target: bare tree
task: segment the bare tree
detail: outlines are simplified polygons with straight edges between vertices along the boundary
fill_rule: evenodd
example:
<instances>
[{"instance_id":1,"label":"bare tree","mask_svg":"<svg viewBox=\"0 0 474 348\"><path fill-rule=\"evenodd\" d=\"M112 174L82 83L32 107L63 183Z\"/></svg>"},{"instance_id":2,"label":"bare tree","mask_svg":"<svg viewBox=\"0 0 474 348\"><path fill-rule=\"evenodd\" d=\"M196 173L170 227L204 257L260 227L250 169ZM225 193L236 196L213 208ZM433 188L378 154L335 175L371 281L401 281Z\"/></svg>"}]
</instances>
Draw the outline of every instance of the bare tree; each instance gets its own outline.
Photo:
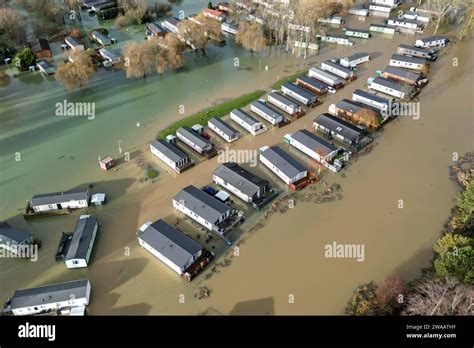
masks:
<instances>
[{"instance_id":1,"label":"bare tree","mask_svg":"<svg viewBox=\"0 0 474 348\"><path fill-rule=\"evenodd\" d=\"M441 24L453 19L453 17L458 11L460 9L461 1L457 0L428 0L426 3L426 8L431 11L435 12L435 27L434 34L436 34Z\"/></svg>"},{"instance_id":2,"label":"bare tree","mask_svg":"<svg viewBox=\"0 0 474 348\"><path fill-rule=\"evenodd\" d=\"M260 51L266 47L267 41L262 25L256 22L242 22L239 26L239 30L236 36L236 41L244 47L248 49L252 52Z\"/></svg>"},{"instance_id":3,"label":"bare tree","mask_svg":"<svg viewBox=\"0 0 474 348\"><path fill-rule=\"evenodd\" d=\"M81 89L89 84L92 77L94 73L94 69L92 59L87 53L83 52L75 52L71 55L72 61L59 66L56 72L55 77L58 82L68 89L72 90L77 88Z\"/></svg>"},{"instance_id":4,"label":"bare tree","mask_svg":"<svg viewBox=\"0 0 474 348\"><path fill-rule=\"evenodd\" d=\"M22 37L17 35L20 30L24 27L25 23L25 19L22 14L18 11L14 9L8 8L0 8L0 30L3 30L10 39L17 43L22 43Z\"/></svg>"},{"instance_id":5,"label":"bare tree","mask_svg":"<svg viewBox=\"0 0 474 348\"><path fill-rule=\"evenodd\" d=\"M155 65L155 52L153 43L149 39L139 43L134 41L131 41L125 44L122 52L125 72L128 79L133 77L138 78L142 77L144 78L152 73Z\"/></svg>"}]
</instances>

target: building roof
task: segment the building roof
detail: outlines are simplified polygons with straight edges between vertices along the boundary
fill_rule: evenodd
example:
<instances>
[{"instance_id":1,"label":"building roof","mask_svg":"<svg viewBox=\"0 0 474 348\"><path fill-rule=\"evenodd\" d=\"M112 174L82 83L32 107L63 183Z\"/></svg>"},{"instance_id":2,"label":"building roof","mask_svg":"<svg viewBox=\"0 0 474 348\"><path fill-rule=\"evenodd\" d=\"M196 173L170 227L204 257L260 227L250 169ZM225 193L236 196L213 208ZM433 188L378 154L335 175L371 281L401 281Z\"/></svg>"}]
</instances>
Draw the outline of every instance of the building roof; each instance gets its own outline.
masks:
<instances>
[{"instance_id":1,"label":"building roof","mask_svg":"<svg viewBox=\"0 0 474 348\"><path fill-rule=\"evenodd\" d=\"M11 299L11 308L14 309L29 307L68 301L72 298L79 299L87 297L87 286L89 283L89 279L83 279L81 280L77 280L61 283L41 286L33 288L16 290Z\"/></svg>"},{"instance_id":2,"label":"building roof","mask_svg":"<svg viewBox=\"0 0 474 348\"><path fill-rule=\"evenodd\" d=\"M174 26L178 26L178 25L180 21L178 18L174 17L170 17L165 20L165 22L167 22Z\"/></svg>"},{"instance_id":3,"label":"building roof","mask_svg":"<svg viewBox=\"0 0 474 348\"><path fill-rule=\"evenodd\" d=\"M268 95L270 96L283 104L290 107L298 106L298 104L297 104L280 93L278 92L273 92Z\"/></svg>"},{"instance_id":4,"label":"building roof","mask_svg":"<svg viewBox=\"0 0 474 348\"><path fill-rule=\"evenodd\" d=\"M0 245L4 244L5 245L16 245L21 243L31 238L31 236L26 232L9 225L7 222L0 221Z\"/></svg>"},{"instance_id":5,"label":"building roof","mask_svg":"<svg viewBox=\"0 0 474 348\"><path fill-rule=\"evenodd\" d=\"M421 24L417 21L412 19L404 18L393 17L388 19L390 22L390 20L397 23L405 23L416 24L417 26Z\"/></svg>"},{"instance_id":6,"label":"building roof","mask_svg":"<svg viewBox=\"0 0 474 348\"><path fill-rule=\"evenodd\" d=\"M413 81L418 81L422 76L422 75L411 70L407 69L400 68L398 67L388 66L382 71L393 75L395 75Z\"/></svg>"},{"instance_id":7,"label":"building roof","mask_svg":"<svg viewBox=\"0 0 474 348\"><path fill-rule=\"evenodd\" d=\"M440 40L447 40L447 37L439 35L434 35L436 36L432 36L419 39L421 41L426 43L427 42L437 41Z\"/></svg>"},{"instance_id":8,"label":"building roof","mask_svg":"<svg viewBox=\"0 0 474 348\"><path fill-rule=\"evenodd\" d=\"M310 70L313 71L313 72L325 77L326 78L330 79L334 83L344 83L344 80L338 76L332 74L320 68L316 67L311 67Z\"/></svg>"},{"instance_id":9,"label":"building roof","mask_svg":"<svg viewBox=\"0 0 474 348\"><path fill-rule=\"evenodd\" d=\"M356 141L360 136L364 134L364 131L358 127L342 119L332 115L326 113L318 116L314 121L314 122L331 131L342 136L346 139L351 141Z\"/></svg>"},{"instance_id":10,"label":"building roof","mask_svg":"<svg viewBox=\"0 0 474 348\"><path fill-rule=\"evenodd\" d=\"M191 185L184 188L172 199L183 204L187 208L207 221L215 224L222 215L231 210L231 208L214 197L192 185Z\"/></svg>"},{"instance_id":11,"label":"building roof","mask_svg":"<svg viewBox=\"0 0 474 348\"><path fill-rule=\"evenodd\" d=\"M66 43L67 43L73 46L78 46L83 45L83 44L80 39L75 37L69 36L68 35L65 39Z\"/></svg>"},{"instance_id":12,"label":"building roof","mask_svg":"<svg viewBox=\"0 0 474 348\"><path fill-rule=\"evenodd\" d=\"M384 24L378 23L374 23L369 25L372 27L372 26L377 27L389 29L395 30L396 29L392 27Z\"/></svg>"},{"instance_id":13,"label":"building roof","mask_svg":"<svg viewBox=\"0 0 474 348\"><path fill-rule=\"evenodd\" d=\"M327 89L328 85L316 79L305 75L302 75L298 77L298 80L300 80L309 85L315 88L320 90L324 90Z\"/></svg>"},{"instance_id":14,"label":"building roof","mask_svg":"<svg viewBox=\"0 0 474 348\"><path fill-rule=\"evenodd\" d=\"M120 58L120 55L117 53L115 51L104 48L101 48L100 50L99 48L99 52L102 56L112 60L119 58Z\"/></svg>"},{"instance_id":15,"label":"building roof","mask_svg":"<svg viewBox=\"0 0 474 348\"><path fill-rule=\"evenodd\" d=\"M335 63L329 60L327 60L323 62L323 63L335 69L345 73L347 74L351 74L354 73L350 69L343 66L337 63Z\"/></svg>"},{"instance_id":16,"label":"building roof","mask_svg":"<svg viewBox=\"0 0 474 348\"><path fill-rule=\"evenodd\" d=\"M363 107L357 103L348 99L343 99L336 104L336 107L352 113L356 113L365 108Z\"/></svg>"},{"instance_id":17,"label":"building roof","mask_svg":"<svg viewBox=\"0 0 474 348\"><path fill-rule=\"evenodd\" d=\"M196 133L190 128L186 126L181 126L183 127L178 128L176 132L178 135L178 133L185 138L190 141L194 144L202 149L207 147L209 144L213 144L210 141Z\"/></svg>"},{"instance_id":18,"label":"building roof","mask_svg":"<svg viewBox=\"0 0 474 348\"><path fill-rule=\"evenodd\" d=\"M399 82L387 79L380 77L376 77L372 82L386 87L395 90L402 92L406 91L411 88L411 87L406 84Z\"/></svg>"},{"instance_id":19,"label":"building roof","mask_svg":"<svg viewBox=\"0 0 474 348\"><path fill-rule=\"evenodd\" d=\"M279 112L269 107L265 102L261 100L257 100L257 101L251 103L251 105L267 115L269 117L275 120L279 119L280 118L284 116Z\"/></svg>"},{"instance_id":20,"label":"building roof","mask_svg":"<svg viewBox=\"0 0 474 348\"><path fill-rule=\"evenodd\" d=\"M147 24L147 29L156 33L163 32L163 31L160 24L157 22L152 22Z\"/></svg>"},{"instance_id":21,"label":"building roof","mask_svg":"<svg viewBox=\"0 0 474 348\"><path fill-rule=\"evenodd\" d=\"M224 14L224 13L218 10L207 8L205 8L204 11L206 13L211 14L217 17L223 16Z\"/></svg>"},{"instance_id":22,"label":"building roof","mask_svg":"<svg viewBox=\"0 0 474 348\"><path fill-rule=\"evenodd\" d=\"M94 236L94 230L97 224L97 221L95 217L88 215L82 215L78 220L76 224L72 239L69 246L66 257L66 261L74 259L85 259L91 242Z\"/></svg>"},{"instance_id":23,"label":"building roof","mask_svg":"<svg viewBox=\"0 0 474 348\"><path fill-rule=\"evenodd\" d=\"M307 169L301 164L291 156L284 151L278 146L273 146L267 148L260 153L264 157L282 172L289 178L293 178L302 172L307 171Z\"/></svg>"},{"instance_id":24,"label":"building roof","mask_svg":"<svg viewBox=\"0 0 474 348\"><path fill-rule=\"evenodd\" d=\"M161 219L151 224L142 231L139 232L139 238L145 242L158 252L183 270L191 258L204 248L182 232L181 232Z\"/></svg>"},{"instance_id":25,"label":"building roof","mask_svg":"<svg viewBox=\"0 0 474 348\"><path fill-rule=\"evenodd\" d=\"M52 68L54 68L54 65L46 60L42 59L36 61L36 65L41 68L45 70Z\"/></svg>"},{"instance_id":26,"label":"building roof","mask_svg":"<svg viewBox=\"0 0 474 348\"><path fill-rule=\"evenodd\" d=\"M394 60L407 62L411 63L424 65L427 64L427 60L423 58L414 57L410 57L402 55L397 54L393 54L391 57L391 60Z\"/></svg>"},{"instance_id":27,"label":"building roof","mask_svg":"<svg viewBox=\"0 0 474 348\"><path fill-rule=\"evenodd\" d=\"M225 134L230 137L233 137L239 134L239 132L226 122L219 118L214 117L207 121L213 125L220 130Z\"/></svg>"},{"instance_id":28,"label":"building roof","mask_svg":"<svg viewBox=\"0 0 474 348\"><path fill-rule=\"evenodd\" d=\"M337 150L338 148L325 140L306 130L299 130L291 135L292 139L297 141L309 149L323 156L325 156Z\"/></svg>"},{"instance_id":29,"label":"building roof","mask_svg":"<svg viewBox=\"0 0 474 348\"><path fill-rule=\"evenodd\" d=\"M359 32L369 34L370 34L370 31L368 30L359 29L351 28L346 28L345 31L348 32L346 31Z\"/></svg>"},{"instance_id":30,"label":"building roof","mask_svg":"<svg viewBox=\"0 0 474 348\"><path fill-rule=\"evenodd\" d=\"M187 158L188 156L177 148L177 147L173 145L162 139L158 139L158 140L153 141L150 145L161 153L166 157L175 163L179 162L179 161Z\"/></svg>"},{"instance_id":31,"label":"building roof","mask_svg":"<svg viewBox=\"0 0 474 348\"><path fill-rule=\"evenodd\" d=\"M89 200L89 191L86 189L76 189L74 190L42 194L34 195L31 201L32 206L36 206L61 203L70 201Z\"/></svg>"},{"instance_id":32,"label":"building roof","mask_svg":"<svg viewBox=\"0 0 474 348\"><path fill-rule=\"evenodd\" d=\"M235 109L230 112L233 114L243 121L244 122L250 125L261 123L260 121L256 119L246 112L240 109Z\"/></svg>"},{"instance_id":33,"label":"building roof","mask_svg":"<svg viewBox=\"0 0 474 348\"><path fill-rule=\"evenodd\" d=\"M348 61L351 61L359 59L365 57L369 56L370 58L370 54L365 52L357 52L359 53L355 53L344 58L342 58Z\"/></svg>"},{"instance_id":34,"label":"building roof","mask_svg":"<svg viewBox=\"0 0 474 348\"><path fill-rule=\"evenodd\" d=\"M91 35L94 36L99 39L104 41L109 40L110 40L110 38L102 33L98 31L93 31Z\"/></svg>"},{"instance_id":35,"label":"building roof","mask_svg":"<svg viewBox=\"0 0 474 348\"><path fill-rule=\"evenodd\" d=\"M213 174L222 179L248 196L251 197L258 192L260 188L269 185L268 181L261 178L251 173L237 164L238 163L229 162L220 165L214 172Z\"/></svg>"},{"instance_id":36,"label":"building roof","mask_svg":"<svg viewBox=\"0 0 474 348\"><path fill-rule=\"evenodd\" d=\"M315 98L315 94L307 90L292 83L288 82L289 83L286 83L282 86L284 87L291 91L308 100Z\"/></svg>"},{"instance_id":37,"label":"building roof","mask_svg":"<svg viewBox=\"0 0 474 348\"><path fill-rule=\"evenodd\" d=\"M390 104L390 100L389 100L385 98L363 90L359 89L355 89L353 92L353 94L358 95L358 96L372 100L378 103L385 104L388 106Z\"/></svg>"},{"instance_id":38,"label":"building roof","mask_svg":"<svg viewBox=\"0 0 474 348\"><path fill-rule=\"evenodd\" d=\"M429 55L432 54L432 51L422 48L417 47L412 45L400 44L399 47L402 48L414 51L425 54Z\"/></svg>"}]
</instances>

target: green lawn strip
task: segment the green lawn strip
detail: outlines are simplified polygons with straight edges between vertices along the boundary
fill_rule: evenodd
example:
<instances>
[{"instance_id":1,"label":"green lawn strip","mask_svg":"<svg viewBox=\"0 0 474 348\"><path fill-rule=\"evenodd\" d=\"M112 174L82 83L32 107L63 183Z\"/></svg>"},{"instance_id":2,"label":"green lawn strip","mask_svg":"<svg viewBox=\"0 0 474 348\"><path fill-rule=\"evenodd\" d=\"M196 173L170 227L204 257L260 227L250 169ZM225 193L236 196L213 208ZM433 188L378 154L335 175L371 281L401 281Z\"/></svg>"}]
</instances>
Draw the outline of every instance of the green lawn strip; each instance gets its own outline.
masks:
<instances>
[{"instance_id":1,"label":"green lawn strip","mask_svg":"<svg viewBox=\"0 0 474 348\"><path fill-rule=\"evenodd\" d=\"M305 71L301 71L294 74L286 77L276 82L271 86L273 90L274 89L279 89L283 86L282 85L288 82L295 82L297 78L301 75L302 75L306 74L307 70L303 70Z\"/></svg>"},{"instance_id":2,"label":"green lawn strip","mask_svg":"<svg viewBox=\"0 0 474 348\"><path fill-rule=\"evenodd\" d=\"M164 138L171 134L175 134L177 129L183 126L191 127L196 124L207 125L208 120L214 117L222 117L228 114L234 109L243 107L259 98L267 92L262 90L258 90L253 92L246 94L231 100L220 103L212 107L207 108L185 118L173 123L159 133L159 137Z\"/></svg>"}]
</instances>

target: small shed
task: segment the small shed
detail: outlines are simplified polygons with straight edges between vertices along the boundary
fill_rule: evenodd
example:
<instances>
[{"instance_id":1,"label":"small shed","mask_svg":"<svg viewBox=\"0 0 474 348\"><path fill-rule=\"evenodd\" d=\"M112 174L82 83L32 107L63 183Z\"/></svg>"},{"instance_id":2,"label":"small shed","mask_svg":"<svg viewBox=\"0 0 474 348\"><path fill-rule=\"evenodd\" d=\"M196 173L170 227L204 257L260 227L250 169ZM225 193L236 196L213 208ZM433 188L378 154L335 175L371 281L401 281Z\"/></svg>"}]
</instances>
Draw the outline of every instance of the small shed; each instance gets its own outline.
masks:
<instances>
[{"instance_id":1,"label":"small shed","mask_svg":"<svg viewBox=\"0 0 474 348\"><path fill-rule=\"evenodd\" d=\"M91 198L91 205L96 206L100 206L105 204L106 202L106 194L104 193L96 193L98 194L93 194Z\"/></svg>"},{"instance_id":2,"label":"small shed","mask_svg":"<svg viewBox=\"0 0 474 348\"><path fill-rule=\"evenodd\" d=\"M225 203L229 201L230 201L230 195L226 192L222 190L220 190L215 196L216 198Z\"/></svg>"},{"instance_id":3,"label":"small shed","mask_svg":"<svg viewBox=\"0 0 474 348\"><path fill-rule=\"evenodd\" d=\"M107 171L108 170L116 165L116 160L109 156L105 158L100 160L99 162L100 168Z\"/></svg>"}]
</instances>

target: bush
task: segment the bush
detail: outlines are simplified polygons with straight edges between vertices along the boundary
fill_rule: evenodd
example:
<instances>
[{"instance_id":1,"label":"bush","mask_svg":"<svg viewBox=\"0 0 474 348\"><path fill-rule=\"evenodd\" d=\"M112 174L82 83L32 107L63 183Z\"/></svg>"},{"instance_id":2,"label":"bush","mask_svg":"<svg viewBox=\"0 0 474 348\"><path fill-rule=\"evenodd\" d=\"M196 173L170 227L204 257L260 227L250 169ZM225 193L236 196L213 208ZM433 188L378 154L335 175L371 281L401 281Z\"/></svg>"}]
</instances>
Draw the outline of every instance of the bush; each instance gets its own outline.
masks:
<instances>
[{"instance_id":1,"label":"bush","mask_svg":"<svg viewBox=\"0 0 474 348\"><path fill-rule=\"evenodd\" d=\"M101 11L97 13L97 18L101 20L106 20L115 18L121 14L123 15L123 10L119 9L121 8L113 7L115 8L106 9Z\"/></svg>"},{"instance_id":2,"label":"bush","mask_svg":"<svg viewBox=\"0 0 474 348\"><path fill-rule=\"evenodd\" d=\"M149 179L153 179L158 177L159 176L159 172L156 170L152 168L151 168L147 170L147 176Z\"/></svg>"},{"instance_id":3,"label":"bush","mask_svg":"<svg viewBox=\"0 0 474 348\"><path fill-rule=\"evenodd\" d=\"M36 61L36 57L34 53L31 48L24 48L23 50L16 54L13 60L14 65L21 71L23 71L28 70L29 66L34 65Z\"/></svg>"}]
</instances>

